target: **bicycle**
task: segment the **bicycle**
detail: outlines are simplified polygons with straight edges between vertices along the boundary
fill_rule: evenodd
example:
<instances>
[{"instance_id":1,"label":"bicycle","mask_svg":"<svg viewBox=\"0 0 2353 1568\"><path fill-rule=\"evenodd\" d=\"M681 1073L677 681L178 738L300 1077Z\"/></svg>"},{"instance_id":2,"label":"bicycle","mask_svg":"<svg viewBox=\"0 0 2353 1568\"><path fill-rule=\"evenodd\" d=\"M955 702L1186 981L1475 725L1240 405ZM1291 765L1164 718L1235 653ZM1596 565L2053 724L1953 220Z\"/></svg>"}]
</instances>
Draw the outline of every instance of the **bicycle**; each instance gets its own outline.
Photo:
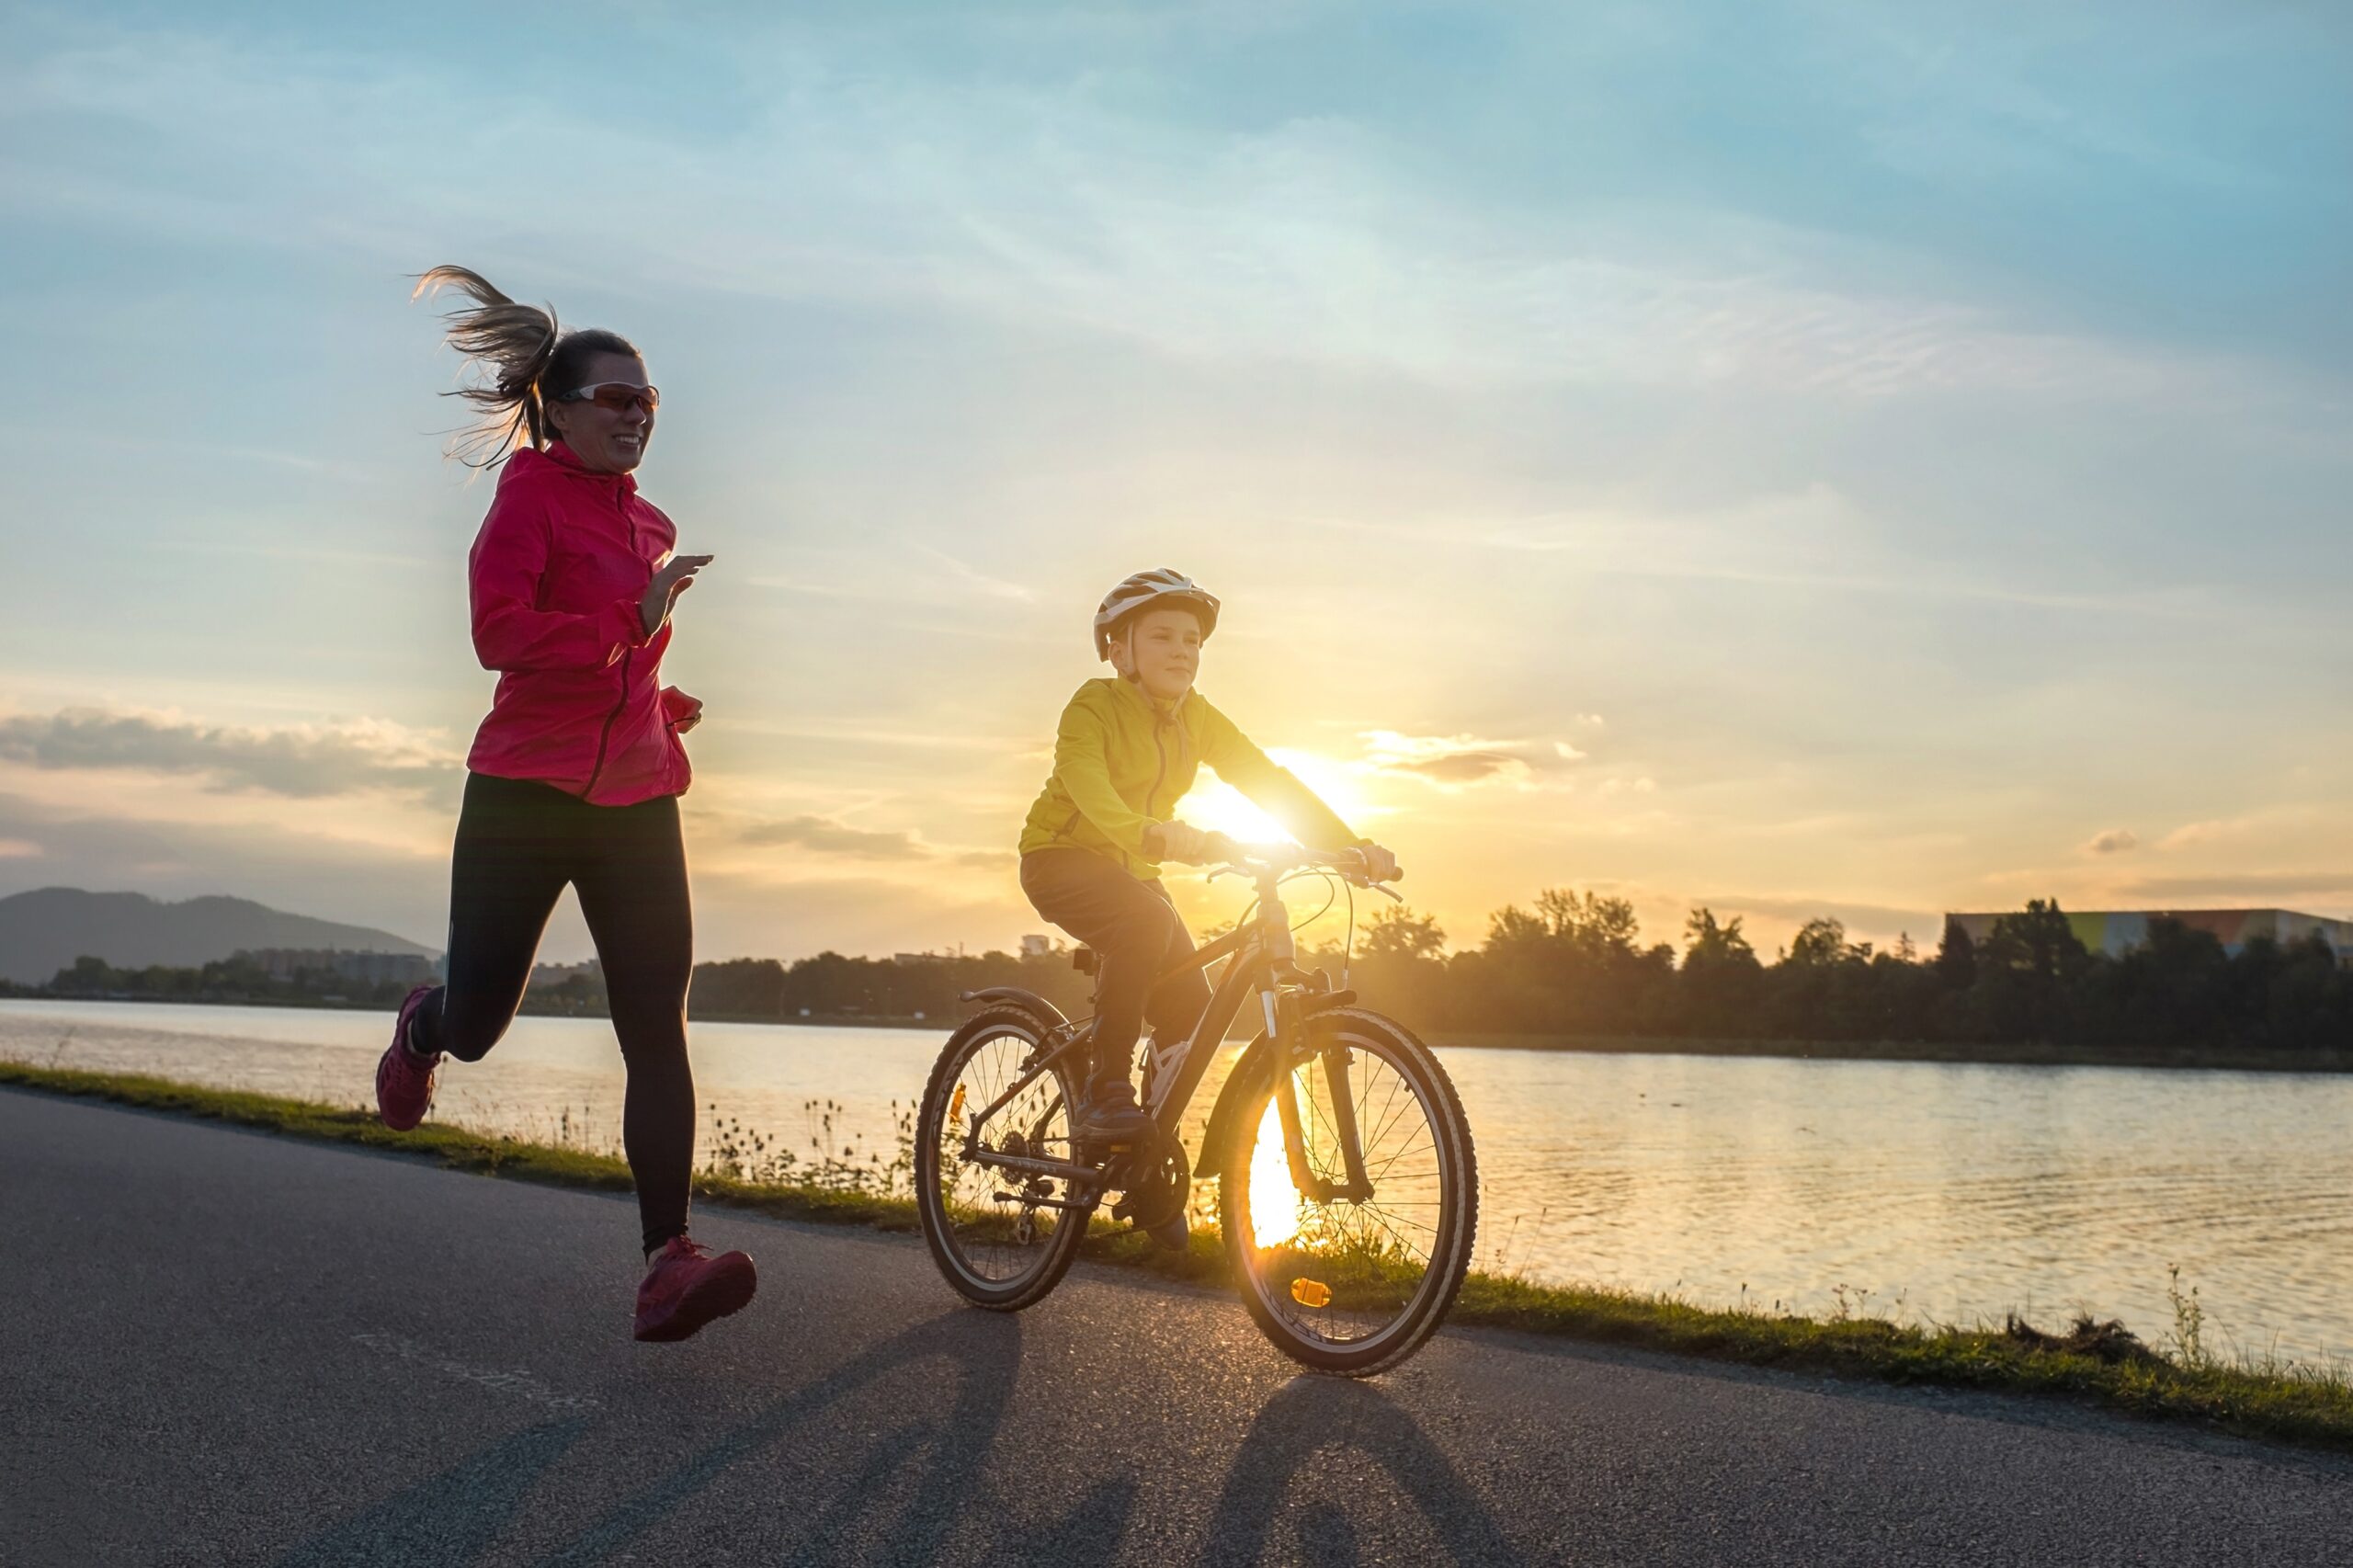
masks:
<instances>
[{"instance_id":1,"label":"bicycle","mask_svg":"<svg viewBox=\"0 0 2353 1568\"><path fill-rule=\"evenodd\" d=\"M1300 966L1281 886L1304 875L1397 896L1367 877L1359 852L1244 848L1220 839L1221 870L1254 880L1257 902L1241 923L1160 978L1226 962L1208 1008L1188 1039L1140 1045L1145 1106L1158 1136L1130 1150L1073 1149L1069 1114L1092 1040L1093 1018L1071 1019L1036 993L1006 985L963 994L982 1007L949 1037L922 1097L915 1136L915 1188L923 1233L947 1282L973 1305L1010 1312L1042 1301L1068 1272L1098 1208L1116 1193L1110 1217L1181 1244L1192 1179L1217 1177L1223 1244L1246 1310L1279 1349L1316 1371L1363 1377L1398 1365L1433 1334L1461 1291L1478 1222L1475 1150L1456 1091L1431 1050L1400 1024L1357 1005L1355 994ZM1254 995L1264 1028L1238 1059L1207 1121L1199 1169L1190 1168L1177 1129L1229 1027Z\"/></svg>"}]
</instances>

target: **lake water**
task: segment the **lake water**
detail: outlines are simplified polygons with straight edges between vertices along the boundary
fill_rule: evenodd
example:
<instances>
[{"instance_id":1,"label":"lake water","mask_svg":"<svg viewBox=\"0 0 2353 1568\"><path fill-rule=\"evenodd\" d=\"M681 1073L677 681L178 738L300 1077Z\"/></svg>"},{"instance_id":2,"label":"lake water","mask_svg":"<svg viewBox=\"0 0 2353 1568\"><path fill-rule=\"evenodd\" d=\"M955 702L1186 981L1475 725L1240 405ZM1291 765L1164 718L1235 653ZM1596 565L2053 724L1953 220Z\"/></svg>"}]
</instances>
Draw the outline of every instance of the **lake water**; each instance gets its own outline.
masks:
<instances>
[{"instance_id":1,"label":"lake water","mask_svg":"<svg viewBox=\"0 0 2353 1568\"><path fill-rule=\"evenodd\" d=\"M1676 1291L1702 1305L1756 1301L1827 1313L1843 1295L1868 1312L1968 1324L2018 1309L2047 1324L2076 1309L2118 1318L2154 1341L2170 1333L2169 1265L2205 1308L2209 1347L2272 1350L2304 1360L2353 1354L2353 1076L1837 1062L1452 1049L1442 1053L1472 1119L1483 1179L1480 1267L1518 1268L1543 1279ZM0 1056L94 1070L121 1070L347 1104L372 1103L372 1066L390 1030L388 1015L341 1011L0 1001ZM707 1149L717 1117L733 1118L806 1153L813 1135L888 1157L946 1032L696 1023L691 1040ZM436 1119L493 1131L617 1148L623 1076L604 1020L523 1018L484 1062L445 1071ZM812 1099L840 1107L826 1136L805 1108Z\"/></svg>"}]
</instances>

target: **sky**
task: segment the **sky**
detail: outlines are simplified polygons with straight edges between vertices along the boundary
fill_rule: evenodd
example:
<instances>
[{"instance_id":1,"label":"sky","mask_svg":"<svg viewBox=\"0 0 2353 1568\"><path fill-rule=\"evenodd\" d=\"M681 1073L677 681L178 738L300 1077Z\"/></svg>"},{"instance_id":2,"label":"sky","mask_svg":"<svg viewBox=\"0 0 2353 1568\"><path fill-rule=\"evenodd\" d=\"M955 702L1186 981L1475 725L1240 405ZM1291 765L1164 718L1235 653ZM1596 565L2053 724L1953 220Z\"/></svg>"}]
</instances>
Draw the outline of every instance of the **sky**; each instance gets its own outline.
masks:
<instances>
[{"instance_id":1,"label":"sky","mask_svg":"<svg viewBox=\"0 0 2353 1568\"><path fill-rule=\"evenodd\" d=\"M2351 915L2353 460L2353 13L2327 4L1402 6L1384 2L936 6L44 5L10 3L0 97L0 525L13 586L0 665L0 893L49 885L237 895L439 943L462 758L492 687L468 646L463 559L493 485L446 460L458 366L409 277L448 262L640 344L665 403L640 482L713 563L681 606L665 677L705 699L686 816L701 957L1001 947L1042 926L1019 898L1012 846L1070 692L1092 676L1092 608L1128 572L1174 564L1226 601L1200 688L1407 865L1402 891L1467 947L1497 907L1561 885L1631 898L1649 939L1676 939L1691 906L1743 915L1768 954L1807 917L1932 947L1943 909L2268 906ZM1197 919L1231 917L1240 896L1187 875L1172 884ZM1247 806L1206 781L1186 816L1247 826ZM568 908L544 955L589 952Z\"/></svg>"}]
</instances>

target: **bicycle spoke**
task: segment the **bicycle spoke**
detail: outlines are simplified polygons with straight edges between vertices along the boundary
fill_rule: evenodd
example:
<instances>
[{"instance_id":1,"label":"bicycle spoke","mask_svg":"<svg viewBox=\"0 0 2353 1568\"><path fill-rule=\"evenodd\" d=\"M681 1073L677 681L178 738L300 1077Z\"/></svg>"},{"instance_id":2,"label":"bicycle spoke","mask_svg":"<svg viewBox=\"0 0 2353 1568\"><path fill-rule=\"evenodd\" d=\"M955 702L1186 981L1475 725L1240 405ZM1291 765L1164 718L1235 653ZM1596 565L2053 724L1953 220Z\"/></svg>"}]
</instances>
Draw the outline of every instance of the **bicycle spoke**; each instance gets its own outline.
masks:
<instances>
[{"instance_id":1,"label":"bicycle spoke","mask_svg":"<svg viewBox=\"0 0 2353 1568\"><path fill-rule=\"evenodd\" d=\"M1035 1041L1011 1029L983 1037L972 1045L955 1076L962 1091L949 1117L944 1108L937 1129L940 1206L961 1266L982 1282L996 1284L1017 1278L1040 1264L1065 1219L1065 1212L1042 1204L1069 1198L1068 1185L1059 1177L1036 1176L962 1160L962 1150L974 1116L982 1115L1023 1075ZM1026 1084L978 1130L984 1144L1033 1157L1065 1158L1069 1133L1057 1074L1050 1071Z\"/></svg>"},{"instance_id":2,"label":"bicycle spoke","mask_svg":"<svg viewBox=\"0 0 2353 1568\"><path fill-rule=\"evenodd\" d=\"M1266 1139L1280 1137L1271 1106L1261 1120L1249 1199L1268 1211L1248 1221L1262 1235L1292 1229L1287 1239L1260 1244L1244 1255L1258 1300L1302 1342L1343 1348L1383 1334L1420 1300L1447 1233L1444 1181L1434 1108L1379 1041L1349 1036L1338 1043L1349 1052L1346 1108L1333 1073L1295 1069L1290 1086L1301 1112L1300 1131L1311 1178L1347 1191L1348 1157L1340 1109L1352 1110L1362 1169L1376 1192L1357 1203L1337 1196L1326 1203L1294 1190L1286 1160L1277 1161ZM1274 1208L1279 1202L1295 1208L1297 1225Z\"/></svg>"},{"instance_id":3,"label":"bicycle spoke","mask_svg":"<svg viewBox=\"0 0 2353 1568\"><path fill-rule=\"evenodd\" d=\"M1377 1183L1387 1175L1391 1168L1407 1153L1415 1152L1414 1146L1390 1156L1377 1171L1373 1171L1368 1159L1368 1178ZM1417 1146L1427 1148L1435 1155L1436 1146L1434 1140Z\"/></svg>"}]
</instances>

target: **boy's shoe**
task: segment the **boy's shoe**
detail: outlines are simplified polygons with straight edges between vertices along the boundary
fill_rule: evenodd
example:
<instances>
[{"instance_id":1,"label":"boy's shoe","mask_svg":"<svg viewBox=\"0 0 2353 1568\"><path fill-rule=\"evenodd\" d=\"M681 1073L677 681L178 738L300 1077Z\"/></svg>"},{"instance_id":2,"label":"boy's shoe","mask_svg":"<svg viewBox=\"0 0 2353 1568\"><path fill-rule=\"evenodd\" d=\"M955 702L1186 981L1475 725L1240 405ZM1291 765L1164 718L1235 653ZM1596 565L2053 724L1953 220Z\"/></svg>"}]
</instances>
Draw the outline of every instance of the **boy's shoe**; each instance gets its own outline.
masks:
<instances>
[{"instance_id":1,"label":"boy's shoe","mask_svg":"<svg viewBox=\"0 0 2353 1568\"><path fill-rule=\"evenodd\" d=\"M381 1121L391 1130L405 1131L418 1127L431 1106L441 1053L420 1057L409 1049L410 1028L415 1013L435 987L429 984L415 987L399 1008L392 1039L378 1065L375 1087Z\"/></svg>"},{"instance_id":2,"label":"boy's shoe","mask_svg":"<svg viewBox=\"0 0 2353 1568\"><path fill-rule=\"evenodd\" d=\"M1139 1105L1132 1085L1124 1075L1106 1076L1090 1082L1073 1115L1072 1136L1074 1143L1084 1145L1133 1146L1152 1137L1155 1125Z\"/></svg>"},{"instance_id":3,"label":"boy's shoe","mask_svg":"<svg viewBox=\"0 0 2353 1568\"><path fill-rule=\"evenodd\" d=\"M656 1254L638 1292L633 1337L639 1341L667 1342L685 1339L712 1320L738 1312L752 1300L757 1285L754 1262L741 1250L713 1256L709 1249L683 1235L672 1239Z\"/></svg>"}]
</instances>

